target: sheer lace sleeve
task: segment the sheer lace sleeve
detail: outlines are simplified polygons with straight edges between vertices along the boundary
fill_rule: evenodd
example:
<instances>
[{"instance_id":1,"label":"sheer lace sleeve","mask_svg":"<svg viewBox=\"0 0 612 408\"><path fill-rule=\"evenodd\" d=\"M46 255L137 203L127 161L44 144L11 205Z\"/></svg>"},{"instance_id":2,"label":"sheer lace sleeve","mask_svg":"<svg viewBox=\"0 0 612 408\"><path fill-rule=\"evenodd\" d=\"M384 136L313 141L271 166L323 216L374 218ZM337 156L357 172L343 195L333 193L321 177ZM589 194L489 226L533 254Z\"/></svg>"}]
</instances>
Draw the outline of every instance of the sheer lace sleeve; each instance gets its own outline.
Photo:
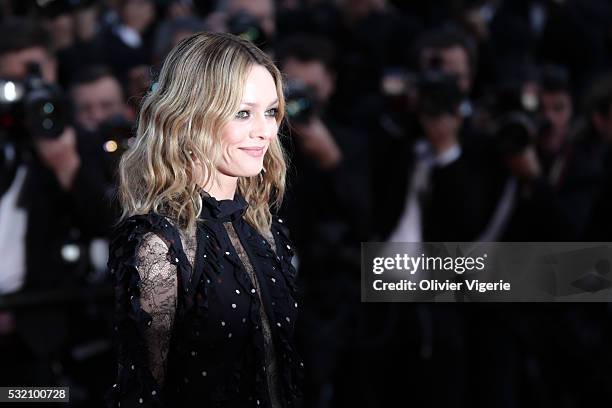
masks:
<instances>
[{"instance_id":1,"label":"sheer lace sleeve","mask_svg":"<svg viewBox=\"0 0 612 408\"><path fill-rule=\"evenodd\" d=\"M190 269L186 262L178 262L186 257L181 247L178 230L166 217L153 213L130 216L115 227L110 241L108 266L115 295L114 322L114 337L117 354L117 374L115 382L105 396L107 407L167 407L164 383L168 383L166 368L176 312L180 308L182 299L178 295L178 288L182 279L189 275Z\"/></svg>"},{"instance_id":2,"label":"sheer lace sleeve","mask_svg":"<svg viewBox=\"0 0 612 408\"><path fill-rule=\"evenodd\" d=\"M138 251L137 268L140 278L140 299L142 309L151 316L151 322L145 333L145 340L148 350L149 367L153 376L159 385L163 386L166 368L166 364L177 301L177 273L176 266L167 260L168 246L157 234L149 233L144 236L142 244Z\"/></svg>"}]
</instances>

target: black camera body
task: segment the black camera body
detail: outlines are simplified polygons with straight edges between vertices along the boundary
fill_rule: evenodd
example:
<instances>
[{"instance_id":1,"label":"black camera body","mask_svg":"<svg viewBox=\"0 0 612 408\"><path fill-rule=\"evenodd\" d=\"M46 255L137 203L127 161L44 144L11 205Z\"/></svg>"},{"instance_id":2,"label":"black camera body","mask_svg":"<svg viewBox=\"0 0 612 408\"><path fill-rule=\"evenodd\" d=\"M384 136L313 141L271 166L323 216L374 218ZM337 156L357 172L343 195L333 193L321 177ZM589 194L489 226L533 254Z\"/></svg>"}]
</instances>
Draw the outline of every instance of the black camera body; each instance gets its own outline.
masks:
<instances>
[{"instance_id":1,"label":"black camera body","mask_svg":"<svg viewBox=\"0 0 612 408\"><path fill-rule=\"evenodd\" d=\"M266 34L262 28L258 19L245 11L241 11L230 17L227 23L227 27L229 32L242 38L250 41L260 48L266 48L269 44L269 38L267 38Z\"/></svg>"},{"instance_id":2,"label":"black camera body","mask_svg":"<svg viewBox=\"0 0 612 408\"><path fill-rule=\"evenodd\" d=\"M438 117L444 114L448 114L455 115L462 100L462 95L455 76L444 73L440 71L433 70L422 73L417 83L419 97L418 98L418 109L419 113L432 117Z\"/></svg>"},{"instance_id":3,"label":"black camera body","mask_svg":"<svg viewBox=\"0 0 612 408\"><path fill-rule=\"evenodd\" d=\"M0 79L0 133L18 143L22 143L32 138L46 138L53 139L60 136L69 120L69 111L64 94L57 85L45 83L42 78L40 68L37 64L29 64L28 73L25 80L21 82L8 79Z\"/></svg>"},{"instance_id":4,"label":"black camera body","mask_svg":"<svg viewBox=\"0 0 612 408\"><path fill-rule=\"evenodd\" d=\"M527 113L520 111L514 111L505 114L499 117L494 134L497 144L497 148L500 156L504 157L516 155L521 153L529 146L533 146L535 143L537 129L537 125Z\"/></svg>"},{"instance_id":5,"label":"black camera body","mask_svg":"<svg viewBox=\"0 0 612 408\"><path fill-rule=\"evenodd\" d=\"M315 115L318 109L318 105L314 91L311 88L299 81L287 81L284 92L286 101L285 110L288 118L291 122L304 124L309 122L311 118Z\"/></svg>"}]
</instances>

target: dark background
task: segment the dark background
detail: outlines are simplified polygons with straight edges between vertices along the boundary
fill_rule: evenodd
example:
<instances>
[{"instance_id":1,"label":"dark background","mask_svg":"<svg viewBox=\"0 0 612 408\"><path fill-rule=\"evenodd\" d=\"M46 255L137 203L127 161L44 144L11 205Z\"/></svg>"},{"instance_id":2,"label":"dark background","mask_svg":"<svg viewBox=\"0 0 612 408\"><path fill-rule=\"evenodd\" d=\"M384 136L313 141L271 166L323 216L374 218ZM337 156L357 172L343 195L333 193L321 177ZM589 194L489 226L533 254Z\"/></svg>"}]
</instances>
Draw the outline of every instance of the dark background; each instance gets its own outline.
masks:
<instances>
[{"instance_id":1,"label":"dark background","mask_svg":"<svg viewBox=\"0 0 612 408\"><path fill-rule=\"evenodd\" d=\"M610 147L612 136L612 3L605 0L455 0L418 2L375 0L302 1L56 0L45 2L2 0L0 4L0 80L26 83L36 76L27 63L39 64L48 97L67 114L57 119L57 133L32 131L45 118L27 116L25 107L6 100L6 82L2 82L0 137L0 248L5 266L0 271L0 386L70 386L72 407L98 407L115 374L112 334L112 293L105 269L110 228L117 216L114 175L119 154L128 146L141 98L153 85L164 55L183 37L202 30L227 31L246 36L271 54L287 78L289 120L280 133L291 163L287 196L280 212L290 225L303 297L298 339L306 367L305 407L445 406L450 407L567 407L604 406L612 403L611 307L607 304L412 304L360 302L360 242L388 241L609 241L612 232ZM22 277L10 276L12 265L21 265Z\"/></svg>"}]
</instances>

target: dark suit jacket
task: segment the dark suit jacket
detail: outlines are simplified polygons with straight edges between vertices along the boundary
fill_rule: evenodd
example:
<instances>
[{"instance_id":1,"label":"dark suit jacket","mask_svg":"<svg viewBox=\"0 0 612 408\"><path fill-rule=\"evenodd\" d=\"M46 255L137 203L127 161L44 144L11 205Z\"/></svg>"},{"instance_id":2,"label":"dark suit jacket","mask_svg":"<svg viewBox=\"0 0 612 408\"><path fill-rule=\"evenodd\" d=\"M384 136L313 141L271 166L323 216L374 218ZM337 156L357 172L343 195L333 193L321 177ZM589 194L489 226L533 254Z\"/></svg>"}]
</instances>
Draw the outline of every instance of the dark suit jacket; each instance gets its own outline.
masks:
<instances>
[{"instance_id":1,"label":"dark suit jacket","mask_svg":"<svg viewBox=\"0 0 612 408\"><path fill-rule=\"evenodd\" d=\"M88 267L87 244L92 237L106 237L117 211L110 204L112 185L103 165L105 159L98 143L88 135L77 133L77 143L82 165L76 174L72 190L68 192L61 188L53 172L42 164L33 154L27 162L28 172L18 199L18 205L27 210L27 222L25 243L26 269L25 283L21 290L8 296L15 298L31 295L49 290L74 290L78 285L78 275L85 272ZM68 325L66 305L50 304L21 307L15 311L17 330L23 339L36 354L43 354L58 350L66 339ZM73 243L81 248L81 256L77 262L68 262L62 255L62 247L67 243Z\"/></svg>"},{"instance_id":2,"label":"dark suit jacket","mask_svg":"<svg viewBox=\"0 0 612 408\"><path fill-rule=\"evenodd\" d=\"M482 230L487 219L488 212L483 179L478 169L478 161L473 158L471 152L463 148L461 156L455 161L445 166L434 166L430 172L428 198L424 203L422 223L424 241L469 241L475 239ZM416 160L414 152L414 141L406 139L397 139L387 143L382 152L380 144L376 153L373 181L375 236L382 240L388 238L399 221L403 211L408 194Z\"/></svg>"}]
</instances>

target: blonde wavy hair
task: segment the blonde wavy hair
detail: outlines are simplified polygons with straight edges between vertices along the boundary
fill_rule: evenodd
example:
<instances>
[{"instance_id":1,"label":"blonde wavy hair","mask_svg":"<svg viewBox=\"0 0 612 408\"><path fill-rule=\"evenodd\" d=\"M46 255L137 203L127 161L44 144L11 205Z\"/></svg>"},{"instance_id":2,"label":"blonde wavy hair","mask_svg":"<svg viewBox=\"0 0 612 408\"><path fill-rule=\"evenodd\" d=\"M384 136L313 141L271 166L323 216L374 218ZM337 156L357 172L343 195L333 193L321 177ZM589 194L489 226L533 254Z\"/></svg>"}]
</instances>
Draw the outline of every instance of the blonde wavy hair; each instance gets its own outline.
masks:
<instances>
[{"instance_id":1,"label":"blonde wavy hair","mask_svg":"<svg viewBox=\"0 0 612 408\"><path fill-rule=\"evenodd\" d=\"M165 59L156 85L143 101L139 115L135 142L122 156L119 166L119 199L122 209L120 221L133 215L154 212L167 216L184 229L193 229L202 209L201 189L196 178L198 174L205 174L205 186L219 174L215 165L221 157L221 130L236 114L242 101L244 85L252 65L261 65L269 71L274 80L279 101L276 121L280 125L283 119L285 106L281 73L267 55L250 42L230 34L201 32L182 40ZM253 177L239 177L237 191L249 204L244 218L262 234L270 230L272 206L278 208L284 195L287 163L279 138L275 136L270 144L263 161L264 171Z\"/></svg>"}]
</instances>

